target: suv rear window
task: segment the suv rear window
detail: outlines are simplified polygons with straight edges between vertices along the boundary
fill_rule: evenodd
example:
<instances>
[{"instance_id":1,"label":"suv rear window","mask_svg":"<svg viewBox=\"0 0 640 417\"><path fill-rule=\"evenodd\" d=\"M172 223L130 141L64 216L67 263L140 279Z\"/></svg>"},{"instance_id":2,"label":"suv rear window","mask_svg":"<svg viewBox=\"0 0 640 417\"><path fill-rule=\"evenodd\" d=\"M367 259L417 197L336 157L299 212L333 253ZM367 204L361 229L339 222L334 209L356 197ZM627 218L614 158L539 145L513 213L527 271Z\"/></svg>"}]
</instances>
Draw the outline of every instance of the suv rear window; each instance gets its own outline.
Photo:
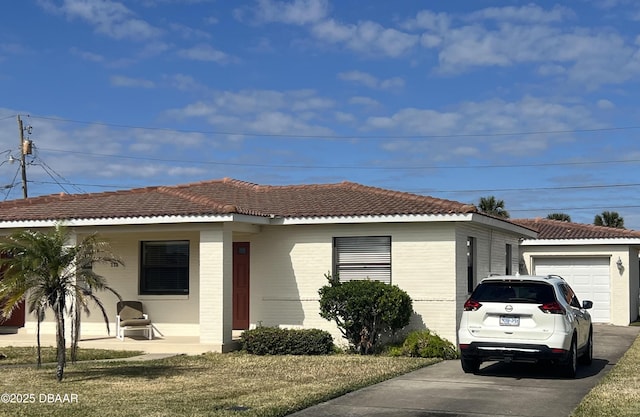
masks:
<instances>
[{"instance_id":1,"label":"suv rear window","mask_svg":"<svg viewBox=\"0 0 640 417\"><path fill-rule=\"evenodd\" d=\"M481 283L472 294L471 298L479 302L498 302L521 303L530 303L543 304L555 301L553 287L549 284L529 282L488 282L486 283Z\"/></svg>"}]
</instances>

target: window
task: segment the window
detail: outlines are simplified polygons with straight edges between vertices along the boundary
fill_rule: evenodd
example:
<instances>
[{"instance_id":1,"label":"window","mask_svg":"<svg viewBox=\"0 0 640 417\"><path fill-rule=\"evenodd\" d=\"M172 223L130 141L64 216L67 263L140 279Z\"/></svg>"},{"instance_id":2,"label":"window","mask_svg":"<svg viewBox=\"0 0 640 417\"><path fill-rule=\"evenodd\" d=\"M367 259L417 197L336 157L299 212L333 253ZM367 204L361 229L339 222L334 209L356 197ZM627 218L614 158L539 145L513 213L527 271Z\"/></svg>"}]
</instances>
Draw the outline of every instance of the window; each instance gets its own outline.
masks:
<instances>
[{"instance_id":1,"label":"window","mask_svg":"<svg viewBox=\"0 0 640 417\"><path fill-rule=\"evenodd\" d=\"M512 275L512 245L510 244L506 244L506 257L505 261L506 265L506 275Z\"/></svg>"},{"instance_id":2,"label":"window","mask_svg":"<svg viewBox=\"0 0 640 417\"><path fill-rule=\"evenodd\" d=\"M334 238L334 274L339 276L341 281L360 280L368 279L381 281L387 283L391 283L391 236L375 236L373 237L338 237Z\"/></svg>"},{"instance_id":3,"label":"window","mask_svg":"<svg viewBox=\"0 0 640 417\"><path fill-rule=\"evenodd\" d=\"M141 246L140 294L189 294L189 241L142 241Z\"/></svg>"},{"instance_id":4,"label":"window","mask_svg":"<svg viewBox=\"0 0 640 417\"><path fill-rule=\"evenodd\" d=\"M555 301L553 286L546 284L523 282L512 282L508 283L498 282L485 282L480 284L473 294L473 299L480 302L517 303L532 303L543 304Z\"/></svg>"},{"instance_id":5,"label":"window","mask_svg":"<svg viewBox=\"0 0 640 417\"><path fill-rule=\"evenodd\" d=\"M573 291L568 285L562 284L561 287L564 296L566 301L573 307L577 308L581 308L580 302Z\"/></svg>"},{"instance_id":6,"label":"window","mask_svg":"<svg viewBox=\"0 0 640 417\"><path fill-rule=\"evenodd\" d=\"M476 249L475 238L471 237L467 237L467 281L468 293L472 293L474 289L476 280L475 274L476 254Z\"/></svg>"}]
</instances>

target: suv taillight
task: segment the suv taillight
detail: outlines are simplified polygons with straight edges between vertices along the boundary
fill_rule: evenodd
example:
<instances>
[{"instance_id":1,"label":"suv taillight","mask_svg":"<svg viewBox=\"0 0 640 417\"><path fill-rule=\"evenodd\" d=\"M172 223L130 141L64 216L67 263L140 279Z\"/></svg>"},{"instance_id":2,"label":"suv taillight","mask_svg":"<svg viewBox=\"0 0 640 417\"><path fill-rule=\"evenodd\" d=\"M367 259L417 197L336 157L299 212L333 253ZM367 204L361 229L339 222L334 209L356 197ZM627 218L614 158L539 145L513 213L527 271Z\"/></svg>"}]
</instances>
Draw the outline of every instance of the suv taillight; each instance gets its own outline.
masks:
<instances>
[{"instance_id":1,"label":"suv taillight","mask_svg":"<svg viewBox=\"0 0 640 417\"><path fill-rule=\"evenodd\" d=\"M475 311L479 309L482 305L482 304L470 298L464 304L464 311Z\"/></svg>"},{"instance_id":2,"label":"suv taillight","mask_svg":"<svg viewBox=\"0 0 640 417\"><path fill-rule=\"evenodd\" d=\"M550 314L560 314L564 315L566 312L564 308L557 301L553 301L553 302L546 303L540 306L539 305L539 309L545 313Z\"/></svg>"}]
</instances>

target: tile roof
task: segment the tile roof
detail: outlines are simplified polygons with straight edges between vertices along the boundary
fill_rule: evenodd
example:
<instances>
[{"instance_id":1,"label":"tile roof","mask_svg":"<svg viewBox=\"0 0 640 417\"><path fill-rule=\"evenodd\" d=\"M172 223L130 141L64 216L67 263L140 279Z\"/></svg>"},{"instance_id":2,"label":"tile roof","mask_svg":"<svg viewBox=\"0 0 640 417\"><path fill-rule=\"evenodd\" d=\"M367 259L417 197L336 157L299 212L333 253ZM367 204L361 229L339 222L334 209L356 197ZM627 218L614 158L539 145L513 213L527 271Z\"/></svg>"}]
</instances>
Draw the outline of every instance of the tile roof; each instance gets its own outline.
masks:
<instances>
[{"instance_id":1,"label":"tile roof","mask_svg":"<svg viewBox=\"0 0 640 417\"><path fill-rule=\"evenodd\" d=\"M549 219L538 218L534 219L511 219L512 222L538 232L538 239L585 239L640 238L640 232L638 231L593 225L576 223Z\"/></svg>"},{"instance_id":2,"label":"tile roof","mask_svg":"<svg viewBox=\"0 0 640 417\"><path fill-rule=\"evenodd\" d=\"M0 221L56 220L172 216L220 215L234 213L261 216L300 217L402 215L428 215L473 213L478 211L475 206L448 200L366 186L350 182L330 184L278 186L260 185L227 178L220 180L214 180L175 186L159 186L111 192L84 194L60 194L0 202Z\"/></svg>"}]
</instances>

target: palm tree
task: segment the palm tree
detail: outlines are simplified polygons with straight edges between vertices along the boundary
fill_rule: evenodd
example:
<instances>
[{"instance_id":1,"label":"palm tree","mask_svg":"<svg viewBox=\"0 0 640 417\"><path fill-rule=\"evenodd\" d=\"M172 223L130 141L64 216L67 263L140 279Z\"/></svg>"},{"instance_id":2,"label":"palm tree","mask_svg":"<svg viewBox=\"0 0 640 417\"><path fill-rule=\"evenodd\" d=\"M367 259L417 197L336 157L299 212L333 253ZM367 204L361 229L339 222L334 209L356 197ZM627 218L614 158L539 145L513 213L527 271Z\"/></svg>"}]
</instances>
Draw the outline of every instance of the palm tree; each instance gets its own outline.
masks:
<instances>
[{"instance_id":1,"label":"palm tree","mask_svg":"<svg viewBox=\"0 0 640 417\"><path fill-rule=\"evenodd\" d=\"M611 211L603 211L602 214L595 215L594 221L594 225L625 229L624 228L624 220L617 212Z\"/></svg>"},{"instance_id":2,"label":"palm tree","mask_svg":"<svg viewBox=\"0 0 640 417\"><path fill-rule=\"evenodd\" d=\"M480 197L479 207L478 207L481 212L498 217L506 218L510 217L509 213L505 209L505 204L503 200L498 200L493 196L486 197Z\"/></svg>"},{"instance_id":3,"label":"palm tree","mask_svg":"<svg viewBox=\"0 0 640 417\"><path fill-rule=\"evenodd\" d=\"M62 381L66 360L66 351L65 328L66 315L73 314L74 309L88 310L88 302L93 301L101 311L109 332L109 321L104 307L93 291L106 290L111 291L119 298L117 292L108 286L104 277L97 274L88 266L98 263L122 263L111 251L108 243L94 234L88 236L75 245L69 245L71 235L68 229L59 224L53 229L47 232L26 230L16 232L0 240L0 252L3 256L0 260L0 266L4 267L4 275L0 285L0 299L5 300L0 311L7 318L22 300L26 300L29 311L37 314L38 326L38 350L39 348L39 324L43 318L45 309L52 308L56 324L57 365L56 376L58 381ZM73 344L77 347L77 330Z\"/></svg>"},{"instance_id":4,"label":"palm tree","mask_svg":"<svg viewBox=\"0 0 640 417\"><path fill-rule=\"evenodd\" d=\"M552 213L547 216L547 219L554 220L564 221L567 222L571 222L571 219L570 215L563 213Z\"/></svg>"}]
</instances>

